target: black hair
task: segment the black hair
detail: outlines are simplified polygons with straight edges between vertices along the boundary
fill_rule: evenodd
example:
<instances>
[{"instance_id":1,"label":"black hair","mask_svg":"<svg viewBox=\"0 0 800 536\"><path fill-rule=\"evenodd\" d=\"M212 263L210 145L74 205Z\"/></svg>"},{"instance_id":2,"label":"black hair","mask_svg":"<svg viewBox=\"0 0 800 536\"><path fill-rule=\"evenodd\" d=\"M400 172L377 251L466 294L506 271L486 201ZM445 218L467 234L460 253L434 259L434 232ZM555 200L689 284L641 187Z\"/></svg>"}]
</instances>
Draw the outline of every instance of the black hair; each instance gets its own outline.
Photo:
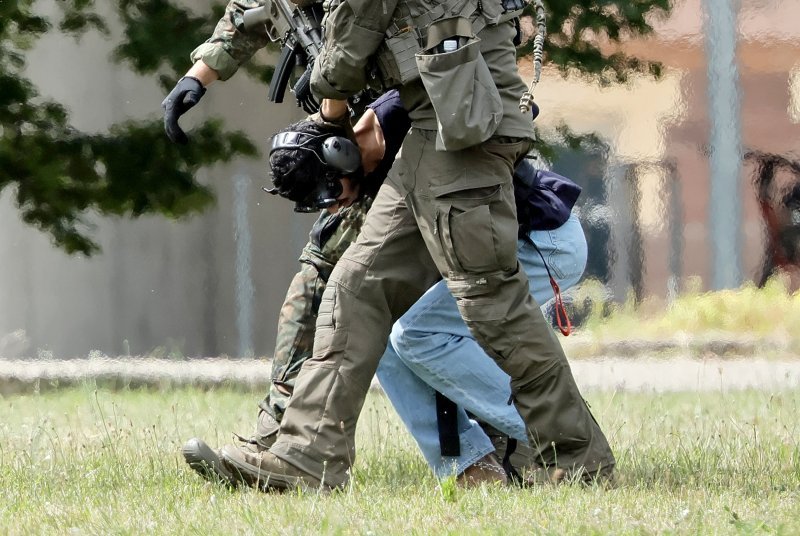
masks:
<instances>
[{"instance_id":1,"label":"black hair","mask_svg":"<svg viewBox=\"0 0 800 536\"><path fill-rule=\"evenodd\" d=\"M322 157L322 145L329 136L346 136L344 127L304 120L292 124L281 130L277 134L288 132L298 132L309 136L308 140L302 143L303 148L283 148L273 149L270 154L269 161L272 180L278 194L296 202L301 202L307 199L321 182L328 180L338 180L342 174L324 163Z\"/></svg>"}]
</instances>

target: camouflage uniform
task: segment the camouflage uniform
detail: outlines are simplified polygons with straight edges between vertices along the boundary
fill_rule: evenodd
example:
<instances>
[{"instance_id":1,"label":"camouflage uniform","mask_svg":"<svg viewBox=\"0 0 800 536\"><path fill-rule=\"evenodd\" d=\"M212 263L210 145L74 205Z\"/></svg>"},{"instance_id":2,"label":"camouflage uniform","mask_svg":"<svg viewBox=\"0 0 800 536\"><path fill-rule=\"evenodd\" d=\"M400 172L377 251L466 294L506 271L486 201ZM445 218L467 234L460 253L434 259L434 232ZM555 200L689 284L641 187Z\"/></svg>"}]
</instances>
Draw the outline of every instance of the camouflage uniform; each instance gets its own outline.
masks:
<instances>
[{"instance_id":1,"label":"camouflage uniform","mask_svg":"<svg viewBox=\"0 0 800 536\"><path fill-rule=\"evenodd\" d=\"M303 362L311 356L318 308L331 271L349 245L357 237L372 199L364 196L349 207L344 208L333 214L324 210L310 232L310 239L299 259L300 269L291 282L279 316L279 322L271 376L272 382L269 392L261 402L255 438L264 449L271 444L294 386L295 379ZM220 80L227 80L235 74L239 67L271 41L264 30L254 28L245 33L237 31L237 26L246 10L264 6L263 0L232 0L227 3L224 16L219 20L211 37L191 53L192 63L200 60L217 72Z\"/></svg>"},{"instance_id":2,"label":"camouflage uniform","mask_svg":"<svg viewBox=\"0 0 800 536\"><path fill-rule=\"evenodd\" d=\"M294 386L295 379L304 361L311 357L318 309L322 295L332 270L347 248L356 239L372 201L370 197L364 197L332 214L324 210L312 228L309 239L299 259L301 267L290 284L280 312L271 377L272 384L265 398L259 403L259 407L268 414L259 414L256 439L262 447L268 448L277 429Z\"/></svg>"},{"instance_id":3,"label":"camouflage uniform","mask_svg":"<svg viewBox=\"0 0 800 536\"><path fill-rule=\"evenodd\" d=\"M239 32L236 28L236 23L241 20L244 11L263 6L266 2L259 0L231 0L226 7L225 14L219 21L211 37L192 52L191 57L193 63L200 60L216 71L222 81L232 77L241 65L247 61L259 50L265 47L270 41L265 31L260 29L249 30L246 34Z\"/></svg>"}]
</instances>

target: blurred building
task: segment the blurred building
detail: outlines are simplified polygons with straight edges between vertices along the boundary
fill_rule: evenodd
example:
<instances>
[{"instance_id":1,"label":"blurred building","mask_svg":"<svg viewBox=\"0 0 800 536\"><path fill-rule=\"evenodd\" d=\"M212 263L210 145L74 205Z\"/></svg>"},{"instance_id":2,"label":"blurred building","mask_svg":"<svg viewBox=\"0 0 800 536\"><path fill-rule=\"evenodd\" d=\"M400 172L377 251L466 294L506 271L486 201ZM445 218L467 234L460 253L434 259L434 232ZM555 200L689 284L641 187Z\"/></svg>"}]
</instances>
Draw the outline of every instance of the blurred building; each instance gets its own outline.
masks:
<instances>
[{"instance_id":1,"label":"blurred building","mask_svg":"<svg viewBox=\"0 0 800 536\"><path fill-rule=\"evenodd\" d=\"M69 256L53 248L48 237L22 223L8 191L0 195L0 336L24 329L28 343L23 351L16 342L14 354L36 355L40 349L60 357L84 356L94 349L111 355L156 352L177 355L240 355L249 349L259 355L272 353L279 306L297 266L296 261L315 216L294 214L290 203L260 191L269 181L263 160L245 159L204 171L199 180L212 186L217 196L216 206L200 216L177 222L158 217L130 219L96 219L93 232L104 252L90 259ZM153 78L137 76L124 66L114 64L109 57L117 41L90 32L77 41L53 32L46 34L27 56L28 74L43 96L64 103L76 128L90 132L106 130L109 125L131 119L160 118L163 93ZM267 103L267 88L243 75L213 86L194 110L180 121L188 128L210 117L224 118L226 128L243 130L262 148L273 131L305 115L290 100L281 105ZM237 252L237 234L241 237L237 216L246 216L250 256ZM116 19L109 5L96 6L109 22ZM57 13L55 2L36 5L49 15ZM187 0L186 5L197 4L200 13L208 10L208 1Z\"/></svg>"},{"instance_id":2,"label":"blurred building","mask_svg":"<svg viewBox=\"0 0 800 536\"><path fill-rule=\"evenodd\" d=\"M553 166L583 182L602 181L592 186L583 200L590 209L583 219L590 237L605 227L608 243L591 243L592 263L606 270L594 270L620 300L632 291L637 296L666 296L681 289L689 276L698 276L708 289L713 278L711 237L709 231L711 128L708 91L711 72L704 37L706 17L700 0L679 0L668 20L657 22L653 37L625 43L625 52L662 63L666 69L660 81L640 76L624 86L602 88L551 72L538 86L537 97L543 111L538 122L541 127L554 127L563 122L579 133L597 132L608 147L592 159L579 155L589 165L583 170L570 161L576 155L566 155ZM745 280L758 280L770 248L755 185L763 157L778 156L790 163L800 161L800 29L794 22L800 14L798 2L774 0L742 0L737 23L736 64L720 67L737 69L742 163L739 183L742 211L740 225L741 271ZM769 194L781 198L800 178L785 166L775 172Z\"/></svg>"}]
</instances>

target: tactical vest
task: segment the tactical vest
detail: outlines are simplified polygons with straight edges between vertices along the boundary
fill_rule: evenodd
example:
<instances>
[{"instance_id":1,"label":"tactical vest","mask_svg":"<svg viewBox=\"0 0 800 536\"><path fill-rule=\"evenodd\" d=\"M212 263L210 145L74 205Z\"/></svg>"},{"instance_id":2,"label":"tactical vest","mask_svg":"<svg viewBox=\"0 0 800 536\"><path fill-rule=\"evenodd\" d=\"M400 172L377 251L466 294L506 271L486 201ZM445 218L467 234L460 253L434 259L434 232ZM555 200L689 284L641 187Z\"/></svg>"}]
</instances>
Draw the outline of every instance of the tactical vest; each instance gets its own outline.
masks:
<instances>
[{"instance_id":1,"label":"tactical vest","mask_svg":"<svg viewBox=\"0 0 800 536\"><path fill-rule=\"evenodd\" d=\"M384 87L389 88L405 84L420 77L419 69L415 58L416 54L434 47L446 38L455 35L470 37L477 35L485 26L499 24L519 16L529 0L399 0L392 17L392 22L386 31L384 40L375 55L375 65Z\"/></svg>"}]
</instances>

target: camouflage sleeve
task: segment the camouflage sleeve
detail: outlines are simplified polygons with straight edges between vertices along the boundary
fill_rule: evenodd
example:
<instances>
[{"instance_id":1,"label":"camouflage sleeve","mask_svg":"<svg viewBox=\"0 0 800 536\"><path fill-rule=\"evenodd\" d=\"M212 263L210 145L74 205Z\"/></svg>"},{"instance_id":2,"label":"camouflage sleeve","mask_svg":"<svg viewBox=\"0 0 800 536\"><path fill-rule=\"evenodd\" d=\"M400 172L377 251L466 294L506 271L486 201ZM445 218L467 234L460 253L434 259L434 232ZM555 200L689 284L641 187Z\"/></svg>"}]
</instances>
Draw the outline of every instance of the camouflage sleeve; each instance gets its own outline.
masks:
<instances>
[{"instance_id":1,"label":"camouflage sleeve","mask_svg":"<svg viewBox=\"0 0 800 536\"><path fill-rule=\"evenodd\" d=\"M200 60L217 72L221 80L226 80L232 77L241 65L247 61L259 50L267 45L270 41L265 30L252 30L245 33L239 32L236 28L236 23L241 20L243 12L249 9L263 6L266 2L262 0L230 0L227 5L224 16L219 21L211 37L191 53L191 59L193 63Z\"/></svg>"},{"instance_id":2,"label":"camouflage sleeve","mask_svg":"<svg viewBox=\"0 0 800 536\"><path fill-rule=\"evenodd\" d=\"M366 68L368 60L377 50L391 21L397 0L345 0L327 16L325 28L325 43L320 55L314 65L311 82L312 90L319 97L343 100L366 87Z\"/></svg>"},{"instance_id":3,"label":"camouflage sleeve","mask_svg":"<svg viewBox=\"0 0 800 536\"><path fill-rule=\"evenodd\" d=\"M372 203L372 199L368 197L362 197L349 206L339 209L335 215L340 219L340 223L334 231L326 236L320 237L316 243L323 257L333 265L337 263L351 243L355 241L362 227L369 209ZM312 243L315 238L312 234Z\"/></svg>"},{"instance_id":4,"label":"camouflage sleeve","mask_svg":"<svg viewBox=\"0 0 800 536\"><path fill-rule=\"evenodd\" d=\"M334 214L323 211L311 231L308 243L301 254L300 261L314 265L322 277L326 281L335 265L352 242L354 242L364 222L367 213L372 203L372 198L364 196L348 207L341 208Z\"/></svg>"}]
</instances>

